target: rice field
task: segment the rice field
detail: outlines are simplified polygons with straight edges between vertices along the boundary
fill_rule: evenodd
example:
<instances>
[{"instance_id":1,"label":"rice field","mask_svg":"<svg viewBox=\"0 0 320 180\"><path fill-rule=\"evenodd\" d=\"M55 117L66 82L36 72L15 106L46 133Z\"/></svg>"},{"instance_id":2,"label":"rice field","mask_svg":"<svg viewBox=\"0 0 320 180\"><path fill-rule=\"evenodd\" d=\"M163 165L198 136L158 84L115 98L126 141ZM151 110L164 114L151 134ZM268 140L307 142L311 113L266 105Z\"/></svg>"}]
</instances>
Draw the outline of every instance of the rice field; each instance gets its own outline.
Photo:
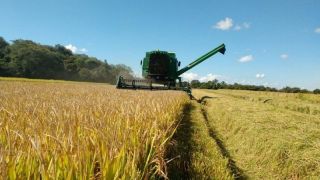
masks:
<instances>
[{"instance_id":1,"label":"rice field","mask_svg":"<svg viewBox=\"0 0 320 180\"><path fill-rule=\"evenodd\" d=\"M22 79L18 78L0 78L0 179L231 179L320 179L320 96L311 94L294 94L229 90L192 90L196 100L190 100L185 92L173 91L152 91L118 90L113 86L100 83L89 83Z\"/></svg>"},{"instance_id":2,"label":"rice field","mask_svg":"<svg viewBox=\"0 0 320 180\"><path fill-rule=\"evenodd\" d=\"M39 81L8 79L4 78L0 83L0 173L2 178L15 179L90 179L94 178L103 179L146 179L158 177L166 177L166 161L164 157L165 149L177 127L182 115L184 106L188 101L188 97L183 92L159 91L136 91L118 90L113 86L95 83L87 83Z\"/></svg>"},{"instance_id":3,"label":"rice field","mask_svg":"<svg viewBox=\"0 0 320 180\"><path fill-rule=\"evenodd\" d=\"M320 96L311 94L295 94L264 92L243 91L233 90L195 90L194 94L199 97L208 96L205 105L201 105L208 122L208 126L216 135L215 141L222 151L228 156L224 156L232 161L236 168L241 171L240 178L259 179L320 179Z\"/></svg>"}]
</instances>

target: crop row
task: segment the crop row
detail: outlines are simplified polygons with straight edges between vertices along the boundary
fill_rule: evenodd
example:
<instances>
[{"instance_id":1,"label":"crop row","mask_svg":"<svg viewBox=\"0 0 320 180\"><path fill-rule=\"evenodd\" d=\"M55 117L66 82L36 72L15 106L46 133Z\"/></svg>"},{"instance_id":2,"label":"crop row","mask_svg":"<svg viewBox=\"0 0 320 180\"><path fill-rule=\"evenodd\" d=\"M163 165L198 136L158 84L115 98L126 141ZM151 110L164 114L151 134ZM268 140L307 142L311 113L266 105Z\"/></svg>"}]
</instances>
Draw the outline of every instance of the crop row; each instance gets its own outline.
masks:
<instances>
[{"instance_id":1,"label":"crop row","mask_svg":"<svg viewBox=\"0 0 320 180\"><path fill-rule=\"evenodd\" d=\"M99 177L104 179L125 178L148 178L158 176L166 177L166 161L164 157L165 148L176 129L178 123L182 116L183 109L188 100L187 96L183 92L161 91L137 91L117 90L112 86L101 84L77 83L26 82L12 81L0 81L0 174L11 179L84 179Z\"/></svg>"}]
</instances>

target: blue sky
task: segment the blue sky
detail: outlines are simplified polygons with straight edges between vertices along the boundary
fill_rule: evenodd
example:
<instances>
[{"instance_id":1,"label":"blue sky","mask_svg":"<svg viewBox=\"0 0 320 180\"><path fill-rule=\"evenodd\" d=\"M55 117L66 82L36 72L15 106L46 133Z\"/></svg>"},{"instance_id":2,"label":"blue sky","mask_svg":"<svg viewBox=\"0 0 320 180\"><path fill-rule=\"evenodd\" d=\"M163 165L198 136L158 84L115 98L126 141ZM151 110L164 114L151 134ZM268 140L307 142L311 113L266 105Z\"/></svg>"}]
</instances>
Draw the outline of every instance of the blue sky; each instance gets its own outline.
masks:
<instances>
[{"instance_id":1,"label":"blue sky","mask_svg":"<svg viewBox=\"0 0 320 180\"><path fill-rule=\"evenodd\" d=\"M224 42L227 48L226 55L216 55L193 69L184 75L185 79L200 79L204 81L216 78L232 83L237 82L247 84L261 84L280 88L287 85L311 89L320 88L320 0L285 0L279 1L273 0L257 1L253 0L245 1L212 1L208 0L190 1L174 1L164 0L160 1L146 0L127 1L69 0L1 0L0 11L0 35L9 41L20 38L33 40L42 44L61 44L73 49L78 53L84 53L112 63L122 63L130 66L137 73L141 72L139 63L147 51L159 49L176 52L178 59L182 62L182 66L186 65L199 56Z\"/></svg>"}]
</instances>

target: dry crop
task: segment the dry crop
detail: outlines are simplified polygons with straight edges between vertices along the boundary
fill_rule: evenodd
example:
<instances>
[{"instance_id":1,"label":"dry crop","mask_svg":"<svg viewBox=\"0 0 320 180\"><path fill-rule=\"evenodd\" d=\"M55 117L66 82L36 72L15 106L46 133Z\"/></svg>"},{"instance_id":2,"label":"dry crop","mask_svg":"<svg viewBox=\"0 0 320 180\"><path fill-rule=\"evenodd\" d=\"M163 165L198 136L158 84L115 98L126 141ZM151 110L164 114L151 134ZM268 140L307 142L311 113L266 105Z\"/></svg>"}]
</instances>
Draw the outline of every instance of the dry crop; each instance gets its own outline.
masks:
<instances>
[{"instance_id":1,"label":"dry crop","mask_svg":"<svg viewBox=\"0 0 320 180\"><path fill-rule=\"evenodd\" d=\"M262 92L231 90L199 90L194 93L200 97L205 95L210 97L206 99L207 103L202 107L207 117L209 126L219 138L221 148L235 164L238 169L242 170L242 177L248 177L254 179L319 179L320 175L320 107L320 96L309 94L290 94L284 93Z\"/></svg>"},{"instance_id":2,"label":"dry crop","mask_svg":"<svg viewBox=\"0 0 320 180\"><path fill-rule=\"evenodd\" d=\"M0 81L0 174L11 179L80 179L97 178L110 179L119 178L123 179L132 178L148 178L161 175L165 177L166 173L164 154L165 148L174 132L181 117L184 106L188 100L184 92L162 91L152 91L117 90L112 86L102 84L61 82L56 83L36 81L29 82L13 81Z\"/></svg>"}]
</instances>

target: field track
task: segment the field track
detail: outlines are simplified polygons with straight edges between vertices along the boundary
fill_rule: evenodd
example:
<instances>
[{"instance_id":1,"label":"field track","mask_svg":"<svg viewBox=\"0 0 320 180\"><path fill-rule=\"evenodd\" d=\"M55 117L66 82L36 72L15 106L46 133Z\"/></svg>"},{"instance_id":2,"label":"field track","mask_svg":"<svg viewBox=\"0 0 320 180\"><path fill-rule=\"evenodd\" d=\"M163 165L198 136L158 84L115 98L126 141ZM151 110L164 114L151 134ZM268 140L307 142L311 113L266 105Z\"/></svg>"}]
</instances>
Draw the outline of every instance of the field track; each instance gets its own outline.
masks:
<instances>
[{"instance_id":1,"label":"field track","mask_svg":"<svg viewBox=\"0 0 320 180\"><path fill-rule=\"evenodd\" d=\"M248 178L259 179L318 179L320 175L320 116L319 112L320 108L320 97L312 94L294 94L263 92L220 90L216 91L208 90L194 90L195 97L206 97L201 106L204 122L208 129L208 133L214 140L224 158L227 159L227 168L234 178L244 179Z\"/></svg>"}]
</instances>

